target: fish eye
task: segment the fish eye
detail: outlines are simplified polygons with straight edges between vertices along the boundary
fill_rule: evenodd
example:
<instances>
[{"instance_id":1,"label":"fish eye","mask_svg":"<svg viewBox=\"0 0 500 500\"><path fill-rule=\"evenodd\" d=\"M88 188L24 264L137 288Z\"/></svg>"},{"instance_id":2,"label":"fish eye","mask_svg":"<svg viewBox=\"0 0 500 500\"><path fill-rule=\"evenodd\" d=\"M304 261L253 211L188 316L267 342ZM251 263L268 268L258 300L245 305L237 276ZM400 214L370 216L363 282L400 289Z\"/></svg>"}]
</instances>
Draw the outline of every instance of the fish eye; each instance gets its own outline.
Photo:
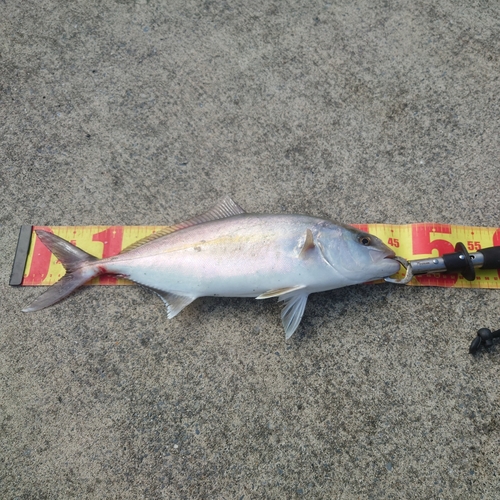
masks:
<instances>
[{"instance_id":1,"label":"fish eye","mask_svg":"<svg viewBox=\"0 0 500 500\"><path fill-rule=\"evenodd\" d=\"M361 236L360 236L358 240L361 244L365 246L369 246L371 243L371 239L369 236L363 235Z\"/></svg>"}]
</instances>

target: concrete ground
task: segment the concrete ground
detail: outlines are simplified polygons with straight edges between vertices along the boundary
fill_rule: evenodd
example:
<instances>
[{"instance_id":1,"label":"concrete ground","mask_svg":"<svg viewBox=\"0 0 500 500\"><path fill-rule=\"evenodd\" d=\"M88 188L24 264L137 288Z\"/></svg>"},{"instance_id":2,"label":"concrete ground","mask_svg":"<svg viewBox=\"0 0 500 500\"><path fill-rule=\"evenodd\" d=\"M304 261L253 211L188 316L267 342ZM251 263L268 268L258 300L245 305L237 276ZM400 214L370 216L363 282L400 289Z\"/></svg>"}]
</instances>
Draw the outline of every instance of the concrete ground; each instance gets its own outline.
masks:
<instances>
[{"instance_id":1,"label":"concrete ground","mask_svg":"<svg viewBox=\"0 0 500 500\"><path fill-rule=\"evenodd\" d=\"M276 300L199 299L170 322L160 299L137 287L86 287L55 307L25 315L20 310L42 291L38 288L12 288L7 284L20 225L167 224L201 213L227 193L250 212L306 213L347 222L407 223L428 221L485 226L499 226L499 133L500 5L494 1L312 1L116 0L63 2L3 0L0 4L0 248L1 252L0 397L0 498L5 499L197 499L312 498L316 499L421 498L498 498L500 485L500 347L472 358L467 351L478 327L500 328L499 291L361 286L311 296L298 334L285 343Z\"/></svg>"}]
</instances>

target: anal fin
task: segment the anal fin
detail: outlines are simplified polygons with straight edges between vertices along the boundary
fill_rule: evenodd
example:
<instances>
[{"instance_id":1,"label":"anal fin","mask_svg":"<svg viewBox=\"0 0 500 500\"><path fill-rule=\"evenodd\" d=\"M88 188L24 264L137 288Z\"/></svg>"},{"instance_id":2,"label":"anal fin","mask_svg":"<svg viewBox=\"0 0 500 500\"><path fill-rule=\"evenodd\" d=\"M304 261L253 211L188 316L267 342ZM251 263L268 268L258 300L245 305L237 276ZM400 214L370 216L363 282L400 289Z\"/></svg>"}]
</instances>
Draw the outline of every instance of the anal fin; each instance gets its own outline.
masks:
<instances>
[{"instance_id":1,"label":"anal fin","mask_svg":"<svg viewBox=\"0 0 500 500\"><path fill-rule=\"evenodd\" d=\"M167 307L167 316L170 320L179 313L187 306L196 299L196 297L181 295L148 287L150 289L156 293L165 303Z\"/></svg>"}]
</instances>

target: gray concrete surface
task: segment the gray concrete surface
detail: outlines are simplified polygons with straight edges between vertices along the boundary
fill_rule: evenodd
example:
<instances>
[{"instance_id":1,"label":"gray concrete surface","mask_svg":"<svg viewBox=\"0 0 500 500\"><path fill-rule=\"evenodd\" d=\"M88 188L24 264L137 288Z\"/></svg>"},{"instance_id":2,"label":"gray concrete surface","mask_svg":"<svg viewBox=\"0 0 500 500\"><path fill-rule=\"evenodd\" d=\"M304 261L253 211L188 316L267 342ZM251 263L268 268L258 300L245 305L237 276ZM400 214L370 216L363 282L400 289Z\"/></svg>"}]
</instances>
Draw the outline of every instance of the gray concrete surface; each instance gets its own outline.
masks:
<instances>
[{"instance_id":1,"label":"gray concrete surface","mask_svg":"<svg viewBox=\"0 0 500 500\"><path fill-rule=\"evenodd\" d=\"M499 226L499 4L495 1L265 1L22 1L0 1L0 247L1 251L0 398L0 495L1 499L280 498L348 499L353 498L499 498L500 436L499 393L500 347L473 359L466 351L478 327L500 328L499 292L487 291L362 286L311 296L299 333L285 344L276 301L199 299L170 322L159 298L138 288L87 287L50 309L28 315L20 312L42 289L12 289L7 284L20 224L167 224L204 211L226 193L251 212L303 212L348 222L435 222Z\"/></svg>"}]
</instances>

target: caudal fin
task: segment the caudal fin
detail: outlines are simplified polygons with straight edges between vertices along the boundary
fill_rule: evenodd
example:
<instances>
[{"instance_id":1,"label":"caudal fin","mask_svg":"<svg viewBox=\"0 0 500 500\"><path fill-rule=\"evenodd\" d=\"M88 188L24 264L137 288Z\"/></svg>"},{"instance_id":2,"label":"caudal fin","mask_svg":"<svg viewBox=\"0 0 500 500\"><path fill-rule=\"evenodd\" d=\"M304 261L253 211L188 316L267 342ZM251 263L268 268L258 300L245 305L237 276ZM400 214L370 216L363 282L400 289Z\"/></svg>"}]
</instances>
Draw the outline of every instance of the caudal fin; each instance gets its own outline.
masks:
<instances>
[{"instance_id":1,"label":"caudal fin","mask_svg":"<svg viewBox=\"0 0 500 500\"><path fill-rule=\"evenodd\" d=\"M40 296L30 305L22 310L24 312L31 312L43 309L56 303L64 298L77 288L99 274L99 269L92 265L98 259L87 253L63 239L51 233L41 230L37 230L36 233L38 237L47 248L58 258L65 268L67 272L61 279Z\"/></svg>"}]
</instances>

